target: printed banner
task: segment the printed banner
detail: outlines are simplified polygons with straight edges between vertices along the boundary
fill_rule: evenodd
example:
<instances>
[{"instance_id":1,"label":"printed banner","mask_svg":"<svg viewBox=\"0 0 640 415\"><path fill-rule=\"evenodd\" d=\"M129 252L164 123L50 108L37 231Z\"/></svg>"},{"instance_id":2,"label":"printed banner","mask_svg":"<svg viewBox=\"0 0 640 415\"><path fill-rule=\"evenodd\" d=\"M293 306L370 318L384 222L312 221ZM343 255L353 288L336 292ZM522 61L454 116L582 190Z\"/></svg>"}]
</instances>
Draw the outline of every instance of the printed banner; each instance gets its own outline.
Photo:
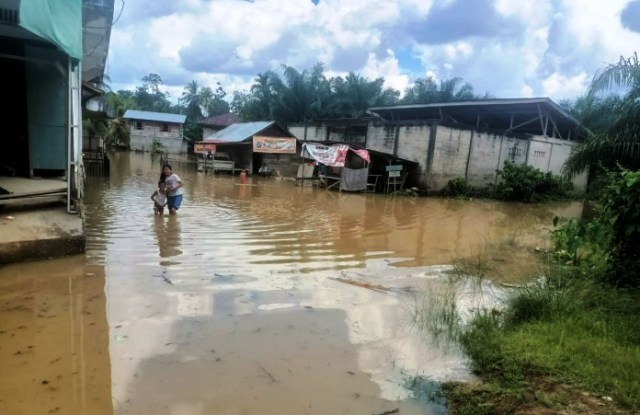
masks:
<instances>
[{"instance_id":1,"label":"printed banner","mask_svg":"<svg viewBox=\"0 0 640 415\"><path fill-rule=\"evenodd\" d=\"M216 151L216 144L212 143L211 143L198 142L194 143L194 152L197 153L207 154L210 150L213 153L217 152Z\"/></svg>"},{"instance_id":2,"label":"printed banner","mask_svg":"<svg viewBox=\"0 0 640 415\"><path fill-rule=\"evenodd\" d=\"M253 136L253 151L259 153L269 153L292 154L296 154L296 138L281 138L258 136Z\"/></svg>"},{"instance_id":3,"label":"printed banner","mask_svg":"<svg viewBox=\"0 0 640 415\"><path fill-rule=\"evenodd\" d=\"M347 152L349 149L348 145L339 144L337 145L327 146L319 144L304 143L302 151L302 157L311 158L325 165L332 167L344 167ZM353 150L361 157L369 162L369 155L367 150Z\"/></svg>"}]
</instances>

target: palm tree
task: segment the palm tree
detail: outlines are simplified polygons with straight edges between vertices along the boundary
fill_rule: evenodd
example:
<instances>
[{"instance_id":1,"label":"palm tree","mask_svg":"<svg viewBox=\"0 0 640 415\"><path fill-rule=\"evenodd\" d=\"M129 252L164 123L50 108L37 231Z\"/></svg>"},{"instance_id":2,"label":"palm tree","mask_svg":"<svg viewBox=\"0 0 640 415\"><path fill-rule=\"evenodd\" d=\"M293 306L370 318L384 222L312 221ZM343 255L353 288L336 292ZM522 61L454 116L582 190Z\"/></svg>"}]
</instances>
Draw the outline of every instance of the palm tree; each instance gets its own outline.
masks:
<instances>
[{"instance_id":1,"label":"palm tree","mask_svg":"<svg viewBox=\"0 0 640 415\"><path fill-rule=\"evenodd\" d=\"M130 148L130 131L129 127L126 122L123 118L121 114L110 120L105 137L106 141L105 145L113 145L122 146L126 148Z\"/></svg>"},{"instance_id":2,"label":"palm tree","mask_svg":"<svg viewBox=\"0 0 640 415\"><path fill-rule=\"evenodd\" d=\"M589 89L586 99L600 103L600 112L608 114L606 125L599 126L598 130L588 135L585 141L574 148L564 167L565 173L572 177L588 168L595 171L614 168L618 165L634 170L640 168L640 62L636 52L632 57L628 58L621 57L618 63L609 65L596 73ZM598 101L600 95L613 89L624 92L622 97L611 97ZM577 117L586 120L589 116L590 111L585 111Z\"/></svg>"},{"instance_id":3,"label":"palm tree","mask_svg":"<svg viewBox=\"0 0 640 415\"><path fill-rule=\"evenodd\" d=\"M180 99L180 103L186 107L186 114L189 119L193 121L196 121L202 118L201 101L200 90L197 81L193 80L185 86L182 95Z\"/></svg>"},{"instance_id":4,"label":"palm tree","mask_svg":"<svg viewBox=\"0 0 640 415\"><path fill-rule=\"evenodd\" d=\"M379 103L381 100L383 92L382 88L384 82L384 78L379 78L373 81L369 81L365 78L352 72L350 72L345 79L339 78L333 80L335 91L335 106L339 116L356 118L364 114L367 109Z\"/></svg>"}]
</instances>

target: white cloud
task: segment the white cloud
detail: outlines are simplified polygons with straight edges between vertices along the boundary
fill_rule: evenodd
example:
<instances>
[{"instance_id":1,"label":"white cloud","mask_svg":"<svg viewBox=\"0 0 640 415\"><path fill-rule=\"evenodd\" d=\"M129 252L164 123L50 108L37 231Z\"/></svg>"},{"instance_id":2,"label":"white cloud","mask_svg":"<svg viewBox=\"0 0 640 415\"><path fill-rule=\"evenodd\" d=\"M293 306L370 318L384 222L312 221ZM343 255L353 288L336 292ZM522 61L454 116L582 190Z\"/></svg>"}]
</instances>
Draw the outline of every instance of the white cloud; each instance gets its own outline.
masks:
<instances>
[{"instance_id":1,"label":"white cloud","mask_svg":"<svg viewBox=\"0 0 640 415\"><path fill-rule=\"evenodd\" d=\"M378 59L374 54L370 54L365 67L363 69L361 75L368 79L373 80L380 77L384 77L385 81L385 87L389 87L398 90L402 93L408 87L410 82L409 77L405 74L403 74L398 66L398 62L392 50L388 50L386 58Z\"/></svg>"},{"instance_id":2,"label":"white cloud","mask_svg":"<svg viewBox=\"0 0 640 415\"><path fill-rule=\"evenodd\" d=\"M561 0L492 0L494 10L486 10L486 15L459 20L479 25L468 31L447 24L447 13L477 13L478 7L462 8L460 1L446 0L322 0L316 5L309 0L257 0L253 1L223 0L155 0L127 0L121 17L112 29L108 69L114 89L132 89L148 73L158 73L165 82L169 91L180 90L193 79L214 89L218 81L230 95L233 90L248 89L255 75L269 69L279 70L283 63L299 70L310 69L317 61L325 64L326 74L345 74L352 71L369 79L384 77L387 85L403 92L411 81L430 72L442 80L458 76L471 83L478 94L488 92L498 97L547 96L557 99L580 95L597 69L608 63L615 63L621 55L629 57L640 42L640 35L623 27L619 15L630 0L585 1ZM428 20L435 10L438 14L436 21Z\"/></svg>"},{"instance_id":3,"label":"white cloud","mask_svg":"<svg viewBox=\"0 0 640 415\"><path fill-rule=\"evenodd\" d=\"M584 93L589 84L590 78L586 73L583 72L574 76L570 77L558 73L554 73L542 81L545 95L556 97L557 99L573 97Z\"/></svg>"}]
</instances>

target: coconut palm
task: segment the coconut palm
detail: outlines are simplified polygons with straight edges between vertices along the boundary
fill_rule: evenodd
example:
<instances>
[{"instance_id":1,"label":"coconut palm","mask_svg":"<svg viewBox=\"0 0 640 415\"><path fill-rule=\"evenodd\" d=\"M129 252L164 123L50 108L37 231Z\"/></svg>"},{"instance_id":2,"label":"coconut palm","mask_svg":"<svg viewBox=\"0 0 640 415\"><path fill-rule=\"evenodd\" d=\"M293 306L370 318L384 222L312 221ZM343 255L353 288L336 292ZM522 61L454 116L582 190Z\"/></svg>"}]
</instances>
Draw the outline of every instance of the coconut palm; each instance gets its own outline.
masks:
<instances>
[{"instance_id":1,"label":"coconut palm","mask_svg":"<svg viewBox=\"0 0 640 415\"><path fill-rule=\"evenodd\" d=\"M180 100L180 104L184 105L186 109L186 115L190 120L195 121L199 120L202 116L201 103L201 98L199 86L197 81L193 80L185 86L182 94Z\"/></svg>"}]
</instances>

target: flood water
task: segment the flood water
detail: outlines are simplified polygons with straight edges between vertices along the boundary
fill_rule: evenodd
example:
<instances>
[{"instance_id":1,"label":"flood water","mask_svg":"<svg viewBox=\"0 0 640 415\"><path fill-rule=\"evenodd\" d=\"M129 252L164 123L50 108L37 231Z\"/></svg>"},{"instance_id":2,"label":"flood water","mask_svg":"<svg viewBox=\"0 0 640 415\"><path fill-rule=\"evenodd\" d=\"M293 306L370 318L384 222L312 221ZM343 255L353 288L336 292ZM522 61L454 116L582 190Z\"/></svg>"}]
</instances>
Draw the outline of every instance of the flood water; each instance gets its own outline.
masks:
<instances>
[{"instance_id":1,"label":"flood water","mask_svg":"<svg viewBox=\"0 0 640 415\"><path fill-rule=\"evenodd\" d=\"M176 217L153 217L151 197L160 172L160 160L147 154L112 154L111 177L88 179L85 203L86 255L0 267L0 414L330 414L379 414L398 409L400 414L441 414L445 409L409 387L417 376L432 381L471 379L463 357L455 345L435 341L412 322L413 310L422 297L435 294L445 283L447 269L457 259L483 256L503 265L501 279L517 279L530 272L533 247L543 247L553 216L578 217L582 204L525 205L485 201L460 201L435 198L392 198L382 195L342 193L295 186L290 181L252 177L250 186L237 185L237 178L199 174L191 164L174 164L174 170L185 182L183 206Z\"/></svg>"}]
</instances>

